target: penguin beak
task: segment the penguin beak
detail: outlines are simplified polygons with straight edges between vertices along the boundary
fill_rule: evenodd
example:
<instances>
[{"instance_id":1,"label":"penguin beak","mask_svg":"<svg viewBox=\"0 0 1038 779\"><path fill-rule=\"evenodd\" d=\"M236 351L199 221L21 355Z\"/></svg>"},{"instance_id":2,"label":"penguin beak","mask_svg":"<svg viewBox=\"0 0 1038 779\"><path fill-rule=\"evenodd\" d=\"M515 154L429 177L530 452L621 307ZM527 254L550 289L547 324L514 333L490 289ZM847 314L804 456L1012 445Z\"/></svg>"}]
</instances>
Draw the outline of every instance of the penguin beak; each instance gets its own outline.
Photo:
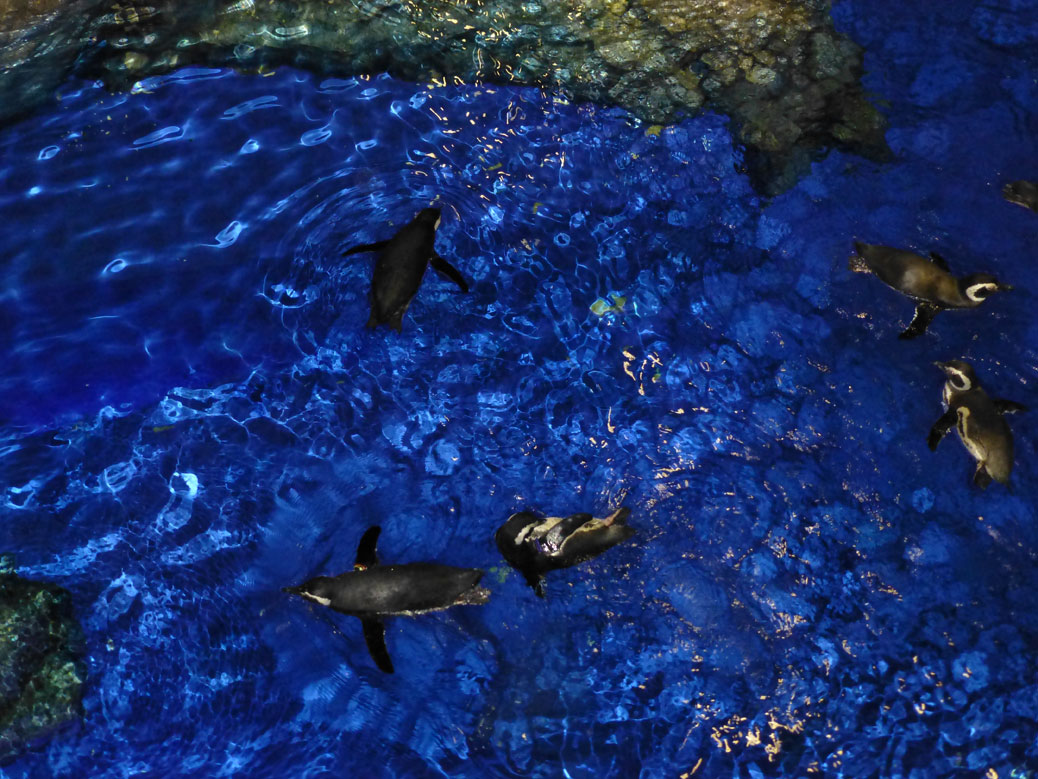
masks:
<instances>
[{"instance_id":1,"label":"penguin beak","mask_svg":"<svg viewBox=\"0 0 1038 779\"><path fill-rule=\"evenodd\" d=\"M287 594L302 595L302 587L286 587L282 588L282 592L289 593Z\"/></svg>"},{"instance_id":2,"label":"penguin beak","mask_svg":"<svg viewBox=\"0 0 1038 779\"><path fill-rule=\"evenodd\" d=\"M940 361L936 361L932 364L935 366L942 370L942 371L946 369L946 363Z\"/></svg>"},{"instance_id":3,"label":"penguin beak","mask_svg":"<svg viewBox=\"0 0 1038 779\"><path fill-rule=\"evenodd\" d=\"M1001 291L1011 291L1015 288L1013 286L1008 284L1000 283L997 288Z\"/></svg>"}]
</instances>

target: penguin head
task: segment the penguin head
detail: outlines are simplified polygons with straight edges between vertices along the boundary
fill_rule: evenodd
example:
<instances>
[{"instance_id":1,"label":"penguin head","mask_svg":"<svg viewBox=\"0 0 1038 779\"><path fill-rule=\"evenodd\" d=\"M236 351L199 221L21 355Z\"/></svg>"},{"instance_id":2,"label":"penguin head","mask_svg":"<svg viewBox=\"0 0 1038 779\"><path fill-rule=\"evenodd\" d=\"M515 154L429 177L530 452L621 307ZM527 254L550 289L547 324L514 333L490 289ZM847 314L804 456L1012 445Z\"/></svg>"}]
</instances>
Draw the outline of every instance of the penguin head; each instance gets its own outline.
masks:
<instances>
[{"instance_id":1,"label":"penguin head","mask_svg":"<svg viewBox=\"0 0 1038 779\"><path fill-rule=\"evenodd\" d=\"M441 209L432 207L428 207L421 210L416 216L414 220L415 222L431 226L433 230L437 229L441 221Z\"/></svg>"},{"instance_id":2,"label":"penguin head","mask_svg":"<svg viewBox=\"0 0 1038 779\"><path fill-rule=\"evenodd\" d=\"M327 577L317 577L295 587L289 587L283 588L284 592L300 596L325 606L330 605L333 593L333 582L331 578Z\"/></svg>"},{"instance_id":3,"label":"penguin head","mask_svg":"<svg viewBox=\"0 0 1038 779\"><path fill-rule=\"evenodd\" d=\"M978 386L976 375L971 365L963 360L956 359L945 362L935 362L934 364L944 372L947 378L947 383L954 392L966 392Z\"/></svg>"},{"instance_id":4,"label":"penguin head","mask_svg":"<svg viewBox=\"0 0 1038 779\"><path fill-rule=\"evenodd\" d=\"M1008 291L1014 289L1011 285L1000 283L992 274L978 273L962 278L961 285L965 295L971 302L978 304L984 301L993 293L999 291Z\"/></svg>"}]
</instances>

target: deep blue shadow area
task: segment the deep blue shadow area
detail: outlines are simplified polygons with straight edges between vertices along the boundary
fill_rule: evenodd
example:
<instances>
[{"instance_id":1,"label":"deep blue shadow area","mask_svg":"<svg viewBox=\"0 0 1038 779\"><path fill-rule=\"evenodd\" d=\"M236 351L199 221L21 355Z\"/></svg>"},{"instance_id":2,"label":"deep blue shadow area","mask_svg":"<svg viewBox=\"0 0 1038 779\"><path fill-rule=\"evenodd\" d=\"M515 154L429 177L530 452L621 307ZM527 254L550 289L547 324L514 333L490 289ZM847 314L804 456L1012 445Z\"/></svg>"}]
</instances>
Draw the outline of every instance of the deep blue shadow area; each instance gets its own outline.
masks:
<instances>
[{"instance_id":1,"label":"deep blue shadow area","mask_svg":"<svg viewBox=\"0 0 1038 779\"><path fill-rule=\"evenodd\" d=\"M1031 776L1038 766L1038 663L1035 387L1038 378L1037 215L1000 197L1005 181L1038 177L1038 22L1026 3L909 9L892 2L845 0L833 9L840 26L867 48L868 84L890 118L895 161L881 166L833 153L790 193L763 203L740 174L724 118L710 115L663 128L531 90L411 85L384 77L325 80L285 69L265 78L197 68L141 83L131 95L112 96L89 84L70 85L56 110L0 132L0 257L6 282L0 294L0 550L16 552L21 572L71 590L90 650L83 719L4 769L10 776L842 776L846 777ZM387 623L396 674L382 675L368 658L359 624L281 593L282 586L351 569L358 539L369 524L383 525L380 553L387 562L431 560L486 569L491 603ZM898 342L913 306L877 281L846 270L853 239L942 253L957 273L987 269L1017 287L975 311L940 313L926 337ZM515 510L603 513L627 504L637 535L594 561L550 575L543 601L498 556L492 533ZM436 247L472 281L469 295L429 272L401 332L364 330L371 256L339 257L343 247L386 237L430 202L444 209ZM991 393L1035 408L1010 419L1017 446L1012 487L972 488L972 461L953 435L930 453L925 436L941 412L939 359L968 358Z\"/></svg>"}]
</instances>

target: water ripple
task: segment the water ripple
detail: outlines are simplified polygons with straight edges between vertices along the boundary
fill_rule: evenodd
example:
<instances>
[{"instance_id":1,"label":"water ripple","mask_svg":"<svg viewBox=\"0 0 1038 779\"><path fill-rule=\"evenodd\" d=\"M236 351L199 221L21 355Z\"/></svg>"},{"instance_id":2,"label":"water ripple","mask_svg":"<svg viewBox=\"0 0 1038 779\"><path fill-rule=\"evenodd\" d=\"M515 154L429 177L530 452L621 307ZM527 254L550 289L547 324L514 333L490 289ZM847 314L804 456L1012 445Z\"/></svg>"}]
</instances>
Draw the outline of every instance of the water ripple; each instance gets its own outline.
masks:
<instances>
[{"instance_id":1,"label":"water ripple","mask_svg":"<svg viewBox=\"0 0 1038 779\"><path fill-rule=\"evenodd\" d=\"M158 145L171 141L178 140L184 137L184 130L179 126L168 126L137 139L133 141L133 147L140 149Z\"/></svg>"}]
</instances>

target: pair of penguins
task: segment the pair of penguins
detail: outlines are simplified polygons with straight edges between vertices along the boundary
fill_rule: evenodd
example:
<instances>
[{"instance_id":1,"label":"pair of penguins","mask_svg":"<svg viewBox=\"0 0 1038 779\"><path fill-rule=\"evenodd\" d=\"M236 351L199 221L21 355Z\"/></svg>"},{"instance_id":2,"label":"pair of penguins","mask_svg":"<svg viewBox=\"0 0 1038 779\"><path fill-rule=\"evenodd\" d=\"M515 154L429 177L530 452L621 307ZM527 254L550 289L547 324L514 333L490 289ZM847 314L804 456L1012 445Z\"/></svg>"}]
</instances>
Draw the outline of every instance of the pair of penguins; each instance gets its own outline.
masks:
<instances>
[{"instance_id":1,"label":"pair of penguins","mask_svg":"<svg viewBox=\"0 0 1038 779\"><path fill-rule=\"evenodd\" d=\"M484 571L426 562L381 566L376 551L380 528L373 525L361 537L353 570L336 576L319 576L284 591L361 620L366 645L378 669L390 674L394 669L385 642L385 616L411 616L461 605L482 605L489 600L490 591L479 586ZM497 531L494 539L503 557L522 574L538 596L544 597L544 573L586 561L629 538L635 531L625 524L630 509L622 508L602 520L586 514L546 518L528 511L514 514ZM871 273L916 302L915 317L900 337L906 339L922 335L940 310L976 308L994 292L1012 288L983 272L956 279L945 260L934 252L927 258L891 247L857 243L849 264L852 271ZM1013 401L990 398L980 385L972 367L963 360L936 363L946 374L943 399L946 411L931 429L927 444L933 450L953 426L977 464L973 482L985 488L993 479L1007 485L1013 462L1012 436L1002 415L1025 409ZM441 220L440 209L426 208L388 240L353 246L342 255L378 252L371 283L369 329L384 323L400 333L404 314L421 285L428 265L467 293L469 287L462 274L434 251L435 234ZM1002 192L1007 200L1038 211L1038 183L1022 181L1009 183Z\"/></svg>"},{"instance_id":2,"label":"pair of penguins","mask_svg":"<svg viewBox=\"0 0 1038 779\"><path fill-rule=\"evenodd\" d=\"M380 528L374 525L365 532L359 543L353 570L334 576L318 576L285 591L344 614L360 618L368 651L379 670L393 674L394 668L386 646L384 619L391 616L411 616L461 605L483 605L489 600L490 591L479 586L484 571L425 562L391 565L380 565L376 551ZM495 533L496 545L507 562L521 573L539 597L544 597L544 575L549 571L569 567L592 558L632 536L636 532L625 523L631 511L623 507L601 520L583 512L565 517L545 517L526 510L512 515ZM358 245L344 251L344 256L365 252L378 252L371 283L369 329L384 324L400 332L402 320L429 266L467 292L469 286L460 272L435 252L434 243L441 216L438 208L426 208L388 240Z\"/></svg>"},{"instance_id":3,"label":"pair of penguins","mask_svg":"<svg viewBox=\"0 0 1038 779\"><path fill-rule=\"evenodd\" d=\"M886 284L913 300L916 304L914 318L898 338L909 339L922 335L941 310L977 308L994 292L1012 290L1011 286L986 273L976 273L961 277L954 276L944 258L932 251L928 258L901 249L856 242L854 254L850 257L849 268L853 271L873 274ZM990 397L980 384L972 366L962 359L934 363L946 376L942 397L945 412L931 428L926 442L932 451L953 427L967 450L976 462L973 483L985 489L993 480L1008 486L1013 463L1013 439L1004 415L1026 410L1025 406L1014 401ZM1030 181L1014 181L1002 188L1005 199L1038 212L1038 183Z\"/></svg>"}]
</instances>

